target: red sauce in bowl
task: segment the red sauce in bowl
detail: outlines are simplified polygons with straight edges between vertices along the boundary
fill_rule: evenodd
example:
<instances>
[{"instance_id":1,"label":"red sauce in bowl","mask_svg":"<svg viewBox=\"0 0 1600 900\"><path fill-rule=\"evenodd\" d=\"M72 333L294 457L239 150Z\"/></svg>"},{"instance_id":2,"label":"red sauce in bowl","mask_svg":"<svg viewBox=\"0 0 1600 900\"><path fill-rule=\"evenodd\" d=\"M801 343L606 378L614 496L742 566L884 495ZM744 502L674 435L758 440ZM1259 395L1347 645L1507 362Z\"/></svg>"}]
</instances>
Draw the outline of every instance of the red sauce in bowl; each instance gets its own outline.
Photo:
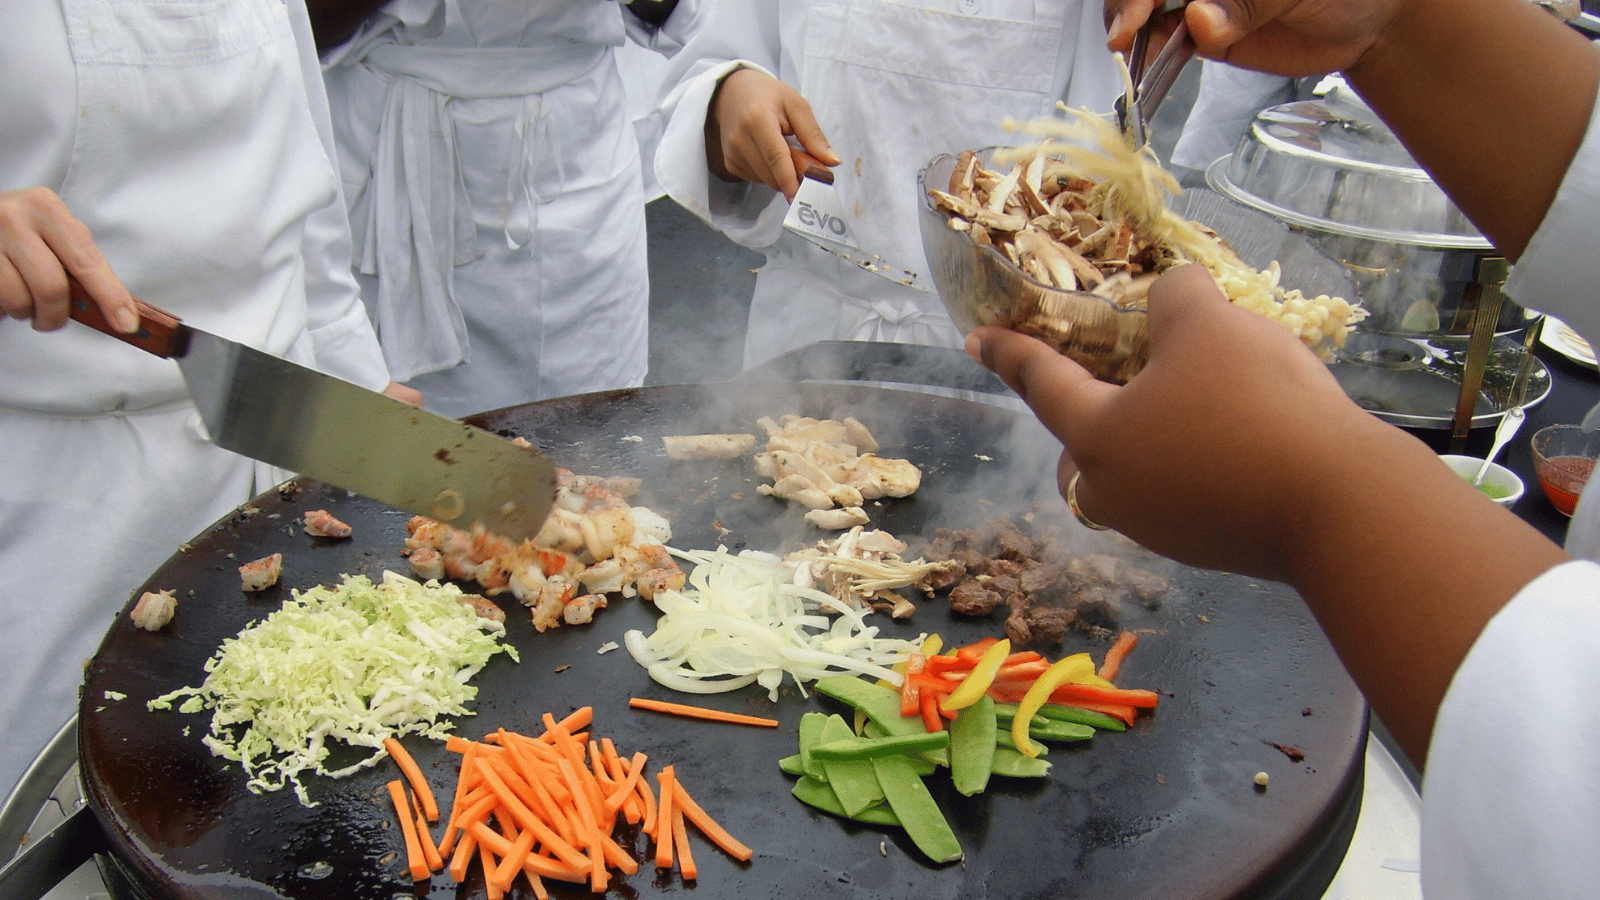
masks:
<instances>
[{"instance_id":1,"label":"red sauce in bowl","mask_svg":"<svg viewBox=\"0 0 1600 900\"><path fill-rule=\"evenodd\" d=\"M1538 478L1545 493L1555 507L1565 515L1572 515L1581 492L1594 467L1595 459L1580 457L1557 457L1538 460L1537 467Z\"/></svg>"}]
</instances>

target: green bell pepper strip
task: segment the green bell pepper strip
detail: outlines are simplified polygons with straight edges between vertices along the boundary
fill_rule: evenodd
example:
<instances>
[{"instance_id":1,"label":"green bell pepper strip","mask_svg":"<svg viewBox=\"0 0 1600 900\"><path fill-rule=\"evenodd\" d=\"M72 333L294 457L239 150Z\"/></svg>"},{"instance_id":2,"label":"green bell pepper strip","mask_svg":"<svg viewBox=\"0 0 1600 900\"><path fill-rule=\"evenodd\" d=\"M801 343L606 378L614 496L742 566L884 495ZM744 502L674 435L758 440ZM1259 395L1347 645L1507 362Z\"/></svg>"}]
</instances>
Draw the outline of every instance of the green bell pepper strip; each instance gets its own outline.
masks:
<instances>
[{"instance_id":1,"label":"green bell pepper strip","mask_svg":"<svg viewBox=\"0 0 1600 900\"><path fill-rule=\"evenodd\" d=\"M791 792L798 800L813 807L836 816L879 826L900 827L900 821L888 806L876 806L870 807L853 816L846 813L829 784L807 777L801 777L793 786Z\"/></svg>"},{"instance_id":2,"label":"green bell pepper strip","mask_svg":"<svg viewBox=\"0 0 1600 900\"><path fill-rule=\"evenodd\" d=\"M1001 667L1010 653L1010 639L1001 639L989 647L958 687L941 699L940 706L943 711L950 712L961 710L971 705L986 694Z\"/></svg>"},{"instance_id":3,"label":"green bell pepper strip","mask_svg":"<svg viewBox=\"0 0 1600 900\"><path fill-rule=\"evenodd\" d=\"M812 758L826 761L855 760L894 754L920 753L948 748L952 742L949 732L940 732L872 738L859 738L852 735L842 739L836 739L825 733L823 742L811 749Z\"/></svg>"},{"instance_id":4,"label":"green bell pepper strip","mask_svg":"<svg viewBox=\"0 0 1600 900\"><path fill-rule=\"evenodd\" d=\"M993 774L1010 777L1034 778L1047 776L1052 764L1043 758L1032 758L1024 756L1012 747L1004 746L996 746L993 762Z\"/></svg>"},{"instance_id":5,"label":"green bell pepper strip","mask_svg":"<svg viewBox=\"0 0 1600 900\"><path fill-rule=\"evenodd\" d=\"M956 790L964 796L971 796L984 792L992 772L998 732L993 699L983 695L977 702L961 710L949 729L950 743L951 777Z\"/></svg>"},{"instance_id":6,"label":"green bell pepper strip","mask_svg":"<svg viewBox=\"0 0 1600 900\"><path fill-rule=\"evenodd\" d=\"M935 863L946 863L960 860L965 856L954 833L926 786L904 757L898 756L873 757L872 763L888 803L913 843Z\"/></svg>"}]
</instances>

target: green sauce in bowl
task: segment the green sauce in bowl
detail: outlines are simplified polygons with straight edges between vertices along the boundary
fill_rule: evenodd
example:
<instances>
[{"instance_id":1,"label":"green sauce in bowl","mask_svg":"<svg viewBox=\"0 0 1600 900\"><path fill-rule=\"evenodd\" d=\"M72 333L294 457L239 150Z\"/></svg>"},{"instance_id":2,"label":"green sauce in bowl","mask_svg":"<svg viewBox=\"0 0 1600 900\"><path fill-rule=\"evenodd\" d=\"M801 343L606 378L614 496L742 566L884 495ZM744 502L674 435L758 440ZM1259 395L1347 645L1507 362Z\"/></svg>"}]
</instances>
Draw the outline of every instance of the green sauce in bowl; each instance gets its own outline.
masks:
<instances>
[{"instance_id":1,"label":"green sauce in bowl","mask_svg":"<svg viewBox=\"0 0 1600 900\"><path fill-rule=\"evenodd\" d=\"M1486 479L1477 485L1477 489L1491 499L1497 500L1506 498L1512 493L1511 489L1504 485L1493 483ZM1470 483L1473 476L1463 474L1462 478Z\"/></svg>"}]
</instances>

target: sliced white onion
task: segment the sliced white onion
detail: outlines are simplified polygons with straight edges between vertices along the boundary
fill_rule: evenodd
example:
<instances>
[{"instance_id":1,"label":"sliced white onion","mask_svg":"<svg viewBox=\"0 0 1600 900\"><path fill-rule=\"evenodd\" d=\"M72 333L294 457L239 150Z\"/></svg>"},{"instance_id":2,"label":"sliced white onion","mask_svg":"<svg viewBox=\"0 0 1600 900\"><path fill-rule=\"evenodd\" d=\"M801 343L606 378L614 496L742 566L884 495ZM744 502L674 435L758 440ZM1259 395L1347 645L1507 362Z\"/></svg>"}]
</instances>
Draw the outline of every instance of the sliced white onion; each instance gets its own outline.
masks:
<instances>
[{"instance_id":1,"label":"sliced white onion","mask_svg":"<svg viewBox=\"0 0 1600 900\"><path fill-rule=\"evenodd\" d=\"M902 678L889 667L920 647L922 636L912 640L878 638L878 627L865 624L867 610L852 608L825 593L791 583L792 570L772 554L731 555L723 547L715 551L671 551L694 566L683 589L659 592L655 601L662 614L652 635L633 629L623 640L630 654L659 684L688 693L717 693L759 683L775 701L785 673L804 690L804 682L843 672L867 675L898 684Z\"/></svg>"}]
</instances>

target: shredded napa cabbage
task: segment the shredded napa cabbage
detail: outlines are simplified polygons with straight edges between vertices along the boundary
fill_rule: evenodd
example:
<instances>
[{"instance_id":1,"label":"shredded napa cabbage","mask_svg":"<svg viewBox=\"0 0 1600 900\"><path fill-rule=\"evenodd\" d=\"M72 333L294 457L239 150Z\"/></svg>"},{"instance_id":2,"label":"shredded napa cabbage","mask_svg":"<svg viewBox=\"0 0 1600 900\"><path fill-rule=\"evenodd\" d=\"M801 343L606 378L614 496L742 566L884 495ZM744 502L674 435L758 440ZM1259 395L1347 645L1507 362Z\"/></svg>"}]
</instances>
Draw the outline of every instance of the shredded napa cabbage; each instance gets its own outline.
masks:
<instances>
[{"instance_id":1,"label":"shredded napa cabbage","mask_svg":"<svg viewBox=\"0 0 1600 900\"><path fill-rule=\"evenodd\" d=\"M822 591L793 584L793 569L768 554L733 555L720 547L715 551L670 551L695 565L683 589L658 592L654 602L662 613L651 635L633 629L625 634L624 646L652 679L672 689L689 693L721 693L757 683L776 701L785 673L804 691L805 682L838 673L862 674L899 684L902 676L889 667L920 648L923 636L908 640L878 637L878 628L865 623L870 609L852 607Z\"/></svg>"},{"instance_id":2,"label":"shredded napa cabbage","mask_svg":"<svg viewBox=\"0 0 1600 900\"><path fill-rule=\"evenodd\" d=\"M151 710L170 710L177 700L184 714L212 710L211 728L203 740L215 755L240 763L253 793L275 791L292 785L301 804L314 807L300 778L306 771L337 779L374 764L384 757L383 738L414 733L443 741L454 724L445 717L474 714L465 707L478 693L469 680L498 652L517 660L515 648L500 642L505 625L479 616L460 600L464 593L455 585L419 582L387 571L377 586L364 576L348 576L337 586L298 591L278 610L224 642L205 667L208 674L201 686L181 688L149 702ZM329 738L376 751L360 761L333 771L325 767Z\"/></svg>"}]
</instances>

